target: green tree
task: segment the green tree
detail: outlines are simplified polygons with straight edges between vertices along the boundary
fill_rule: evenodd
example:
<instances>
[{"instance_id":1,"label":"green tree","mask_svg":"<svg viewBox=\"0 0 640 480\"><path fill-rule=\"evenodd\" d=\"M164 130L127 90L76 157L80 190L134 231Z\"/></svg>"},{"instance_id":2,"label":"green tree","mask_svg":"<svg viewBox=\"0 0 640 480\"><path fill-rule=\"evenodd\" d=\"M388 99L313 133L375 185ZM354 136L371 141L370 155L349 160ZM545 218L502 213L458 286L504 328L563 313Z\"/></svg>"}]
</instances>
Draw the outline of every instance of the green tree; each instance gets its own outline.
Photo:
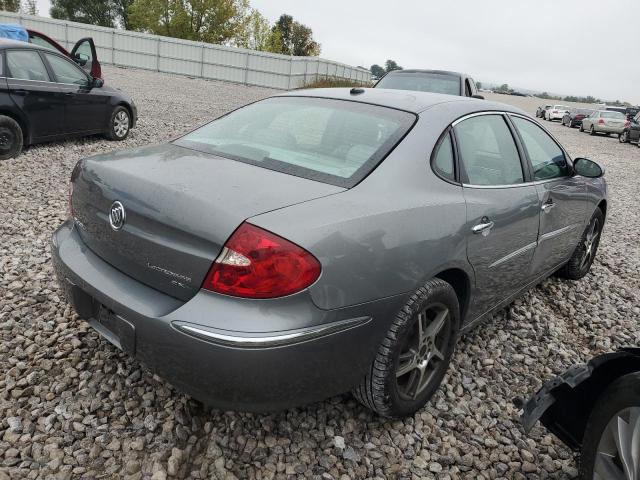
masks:
<instances>
[{"instance_id":1,"label":"green tree","mask_svg":"<svg viewBox=\"0 0 640 480\"><path fill-rule=\"evenodd\" d=\"M127 30L131 29L130 28L129 15L129 9L132 4L134 0L112 0L114 13L117 19L119 26Z\"/></svg>"},{"instance_id":2,"label":"green tree","mask_svg":"<svg viewBox=\"0 0 640 480\"><path fill-rule=\"evenodd\" d=\"M321 48L320 44L313 39L313 33L311 28L294 20L292 16L287 14L282 14L272 27L272 31L274 38L272 43L276 44L275 40L280 38L281 50L274 53L280 53L288 55L307 56L316 56L320 54Z\"/></svg>"},{"instance_id":3,"label":"green tree","mask_svg":"<svg viewBox=\"0 0 640 480\"><path fill-rule=\"evenodd\" d=\"M30 15L36 15L38 14L38 10L36 0L23 0L20 9L21 12Z\"/></svg>"},{"instance_id":4,"label":"green tree","mask_svg":"<svg viewBox=\"0 0 640 480\"><path fill-rule=\"evenodd\" d=\"M373 77L378 78L380 78L385 75L386 71L384 68L377 64L375 64L370 67L370 71Z\"/></svg>"},{"instance_id":5,"label":"green tree","mask_svg":"<svg viewBox=\"0 0 640 480\"><path fill-rule=\"evenodd\" d=\"M129 9L129 23L133 29L146 32L191 40L223 44L233 43L236 39L244 35L243 29L246 25L245 19L248 8L248 0L134 0Z\"/></svg>"},{"instance_id":6,"label":"green tree","mask_svg":"<svg viewBox=\"0 0 640 480\"><path fill-rule=\"evenodd\" d=\"M116 12L112 2L103 0L52 0L50 12L52 18L74 21L82 23L111 27L115 26L116 20Z\"/></svg>"},{"instance_id":7,"label":"green tree","mask_svg":"<svg viewBox=\"0 0 640 480\"><path fill-rule=\"evenodd\" d=\"M320 44L313 39L313 33L311 29L305 25L294 21L292 26L291 37L291 54L297 56L319 56L321 49Z\"/></svg>"},{"instance_id":8,"label":"green tree","mask_svg":"<svg viewBox=\"0 0 640 480\"><path fill-rule=\"evenodd\" d=\"M401 70L404 68L400 66L393 60L387 60L385 63L386 72L389 72L395 70Z\"/></svg>"},{"instance_id":9,"label":"green tree","mask_svg":"<svg viewBox=\"0 0 640 480\"><path fill-rule=\"evenodd\" d=\"M250 13L244 17L242 26L237 37L233 43L237 46L250 49L263 51L267 49L268 40L271 34L271 27L268 20L257 10L252 9Z\"/></svg>"},{"instance_id":10,"label":"green tree","mask_svg":"<svg viewBox=\"0 0 640 480\"><path fill-rule=\"evenodd\" d=\"M0 10L2 10L12 12L18 12L20 8L20 0L0 0Z\"/></svg>"},{"instance_id":11,"label":"green tree","mask_svg":"<svg viewBox=\"0 0 640 480\"><path fill-rule=\"evenodd\" d=\"M478 90L482 89L482 83L478 81L476 83L476 87Z\"/></svg>"}]
</instances>

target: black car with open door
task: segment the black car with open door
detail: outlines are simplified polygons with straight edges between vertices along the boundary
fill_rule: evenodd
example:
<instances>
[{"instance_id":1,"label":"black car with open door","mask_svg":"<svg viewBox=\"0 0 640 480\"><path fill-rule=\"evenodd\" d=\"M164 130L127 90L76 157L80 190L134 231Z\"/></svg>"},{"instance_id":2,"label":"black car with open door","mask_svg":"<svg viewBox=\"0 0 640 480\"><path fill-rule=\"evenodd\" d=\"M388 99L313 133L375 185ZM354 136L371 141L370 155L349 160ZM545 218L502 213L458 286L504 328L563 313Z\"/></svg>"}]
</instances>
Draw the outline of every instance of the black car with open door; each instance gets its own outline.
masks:
<instances>
[{"instance_id":1,"label":"black car with open door","mask_svg":"<svg viewBox=\"0 0 640 480\"><path fill-rule=\"evenodd\" d=\"M640 148L640 113L636 113L634 117L626 123L623 132L619 136L619 141L622 143L636 143Z\"/></svg>"},{"instance_id":2,"label":"black car with open door","mask_svg":"<svg viewBox=\"0 0 640 480\"><path fill-rule=\"evenodd\" d=\"M0 39L0 160L17 156L25 145L78 136L101 134L112 140L124 140L135 125L137 118L137 109L133 101L126 93L105 85L103 80L92 76L83 68L58 51L25 42Z\"/></svg>"}]
</instances>

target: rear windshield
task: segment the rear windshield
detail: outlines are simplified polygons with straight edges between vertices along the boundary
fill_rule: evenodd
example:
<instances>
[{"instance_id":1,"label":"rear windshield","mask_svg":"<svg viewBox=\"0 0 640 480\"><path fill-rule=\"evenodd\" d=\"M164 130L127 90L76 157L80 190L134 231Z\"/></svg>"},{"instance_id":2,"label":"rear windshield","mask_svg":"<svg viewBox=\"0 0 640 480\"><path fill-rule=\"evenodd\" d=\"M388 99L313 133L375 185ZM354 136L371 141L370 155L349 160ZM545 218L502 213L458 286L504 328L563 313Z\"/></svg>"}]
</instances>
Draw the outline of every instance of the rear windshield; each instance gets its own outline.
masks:
<instances>
[{"instance_id":1,"label":"rear windshield","mask_svg":"<svg viewBox=\"0 0 640 480\"><path fill-rule=\"evenodd\" d=\"M416 120L416 116L408 112L355 102L320 98L298 97L274 97L241 108L215 120L176 141L179 145L288 174L348 188L356 184L376 167L408 131Z\"/></svg>"},{"instance_id":2,"label":"rear windshield","mask_svg":"<svg viewBox=\"0 0 640 480\"><path fill-rule=\"evenodd\" d=\"M577 109L576 112L577 114L586 115L591 115L594 111L595 110L583 109Z\"/></svg>"},{"instance_id":3,"label":"rear windshield","mask_svg":"<svg viewBox=\"0 0 640 480\"><path fill-rule=\"evenodd\" d=\"M378 88L406 90L440 93L454 95L460 95L460 78L456 76L445 74L420 72L414 73L404 73L390 74L382 78L375 87Z\"/></svg>"},{"instance_id":4,"label":"rear windshield","mask_svg":"<svg viewBox=\"0 0 640 480\"><path fill-rule=\"evenodd\" d=\"M624 119L625 117L622 113L615 111L606 111L601 113L601 117L605 118L618 119Z\"/></svg>"}]
</instances>

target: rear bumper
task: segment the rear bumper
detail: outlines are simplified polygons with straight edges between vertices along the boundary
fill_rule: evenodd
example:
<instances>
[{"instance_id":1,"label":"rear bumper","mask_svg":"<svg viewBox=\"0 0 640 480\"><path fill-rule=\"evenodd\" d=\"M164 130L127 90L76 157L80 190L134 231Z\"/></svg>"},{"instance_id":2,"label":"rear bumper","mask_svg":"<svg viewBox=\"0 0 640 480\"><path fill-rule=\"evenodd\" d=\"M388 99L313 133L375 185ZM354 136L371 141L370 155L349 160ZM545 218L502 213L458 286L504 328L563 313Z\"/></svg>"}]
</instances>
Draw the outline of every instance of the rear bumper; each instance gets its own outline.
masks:
<instances>
[{"instance_id":1,"label":"rear bumper","mask_svg":"<svg viewBox=\"0 0 640 480\"><path fill-rule=\"evenodd\" d=\"M596 132L609 133L613 133L620 134L624 130L624 126L611 126L599 124L594 124L594 128Z\"/></svg>"},{"instance_id":2,"label":"rear bumper","mask_svg":"<svg viewBox=\"0 0 640 480\"><path fill-rule=\"evenodd\" d=\"M365 374L388 327L388 321L406 300L403 296L337 310L318 310L305 292L281 299L258 301L237 299L202 291L185 303L144 285L113 268L94 254L84 244L69 220L55 232L52 241L52 255L57 276L69 301L79 314L112 343L133 355L172 384L206 404L219 408L249 411L272 411L311 402L351 390Z\"/></svg>"}]
</instances>

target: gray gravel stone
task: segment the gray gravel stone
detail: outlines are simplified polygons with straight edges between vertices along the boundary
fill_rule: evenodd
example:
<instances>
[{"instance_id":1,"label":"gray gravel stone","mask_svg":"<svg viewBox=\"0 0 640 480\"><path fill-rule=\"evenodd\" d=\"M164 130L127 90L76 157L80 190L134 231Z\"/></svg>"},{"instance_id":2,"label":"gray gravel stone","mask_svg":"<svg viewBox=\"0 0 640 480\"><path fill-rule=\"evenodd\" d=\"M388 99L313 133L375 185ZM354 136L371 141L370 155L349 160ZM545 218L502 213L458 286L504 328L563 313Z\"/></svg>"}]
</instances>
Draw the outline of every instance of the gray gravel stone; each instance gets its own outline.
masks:
<instances>
[{"instance_id":1,"label":"gray gravel stone","mask_svg":"<svg viewBox=\"0 0 640 480\"><path fill-rule=\"evenodd\" d=\"M169 476L219 479L304 477L330 479L376 478L498 479L573 478L577 473L573 454L544 429L536 427L529 438L522 434L513 398L529 396L545 379L599 353L640 342L637 326L640 315L640 204L640 149L606 137L592 137L556 124L546 124L574 157L587 156L605 165L611 192L609 212L599 255L589 276L576 283L551 277L461 340L444 384L423 410L400 422L377 418L346 395L277 414L259 415L209 410L180 392L105 341L71 310L54 280L48 244L52 232L67 216L68 177L77 160L89 155L165 141L235 107L271 94L269 90L106 66L106 82L132 93L140 109L139 125L124 143L110 142L99 137L41 145L27 149L19 158L0 162L0 372L0 478L120 478L164 480Z\"/></svg>"}]
</instances>

